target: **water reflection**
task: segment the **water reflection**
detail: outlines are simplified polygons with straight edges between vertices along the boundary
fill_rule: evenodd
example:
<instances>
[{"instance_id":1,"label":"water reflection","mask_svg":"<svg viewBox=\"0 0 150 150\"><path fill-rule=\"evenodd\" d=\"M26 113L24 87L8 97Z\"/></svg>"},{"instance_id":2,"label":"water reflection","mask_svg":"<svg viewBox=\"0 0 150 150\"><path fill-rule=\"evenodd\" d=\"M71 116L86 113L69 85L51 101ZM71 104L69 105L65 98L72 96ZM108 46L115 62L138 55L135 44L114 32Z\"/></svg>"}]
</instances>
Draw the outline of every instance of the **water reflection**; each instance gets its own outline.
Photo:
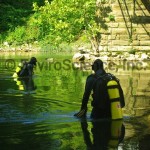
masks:
<instances>
[{"instance_id":1,"label":"water reflection","mask_svg":"<svg viewBox=\"0 0 150 150\"><path fill-rule=\"evenodd\" d=\"M139 149L142 150L150 150L150 134L146 135L141 139L139 141Z\"/></svg>"},{"instance_id":2,"label":"water reflection","mask_svg":"<svg viewBox=\"0 0 150 150\"><path fill-rule=\"evenodd\" d=\"M106 120L98 121L92 121L92 126L89 130L88 128L88 124L86 120L85 121L81 121L81 127L83 132L84 138L84 140L87 146L87 149L92 150L106 150L110 148L116 149L123 140L125 136L125 127L122 120L110 121ZM90 129L91 131L92 137L90 134Z\"/></svg>"},{"instance_id":3,"label":"water reflection","mask_svg":"<svg viewBox=\"0 0 150 150\"><path fill-rule=\"evenodd\" d=\"M2 150L36 149L45 150L49 149L56 150L66 150L75 149L84 150L88 148L94 150L104 148L112 147L112 149L119 147L118 149L123 145L123 149L132 149L149 150L150 130L149 126L150 122L150 94L149 90L150 82L149 70L134 71L130 70L124 70L119 68L117 72L115 70L107 70L119 78L125 94L126 106L124 112L125 138L124 135L124 129L120 122L118 126L114 123L99 121L100 122L92 121L79 121L73 117L73 114L78 111L78 109L81 104L81 100L84 89L85 82L88 72L83 72L80 70L64 70L63 68L60 70L56 70L52 65L50 69L46 69L43 65L42 71L38 65L35 72L36 76L32 78L20 79L14 80L11 76L14 70L6 70L6 68L0 68L2 70L0 74L0 146ZM49 56L40 55L37 59L42 61ZM60 61L64 58L54 58L54 61L62 62ZM13 56L15 59L20 60L17 56ZM119 132L114 132L119 129Z\"/></svg>"},{"instance_id":4,"label":"water reflection","mask_svg":"<svg viewBox=\"0 0 150 150\"><path fill-rule=\"evenodd\" d=\"M1 130L0 142L1 150L47 150L52 148L53 147L51 141L53 141L51 136L49 135L47 130L50 130L51 128L49 126L37 124L25 125L18 124L13 123L13 124L0 124Z\"/></svg>"},{"instance_id":5,"label":"water reflection","mask_svg":"<svg viewBox=\"0 0 150 150\"><path fill-rule=\"evenodd\" d=\"M18 85L18 89L22 91L23 90L29 92L36 90L37 87L35 85L32 77L26 77L22 78L14 78L14 82L15 80L17 87Z\"/></svg>"}]
</instances>

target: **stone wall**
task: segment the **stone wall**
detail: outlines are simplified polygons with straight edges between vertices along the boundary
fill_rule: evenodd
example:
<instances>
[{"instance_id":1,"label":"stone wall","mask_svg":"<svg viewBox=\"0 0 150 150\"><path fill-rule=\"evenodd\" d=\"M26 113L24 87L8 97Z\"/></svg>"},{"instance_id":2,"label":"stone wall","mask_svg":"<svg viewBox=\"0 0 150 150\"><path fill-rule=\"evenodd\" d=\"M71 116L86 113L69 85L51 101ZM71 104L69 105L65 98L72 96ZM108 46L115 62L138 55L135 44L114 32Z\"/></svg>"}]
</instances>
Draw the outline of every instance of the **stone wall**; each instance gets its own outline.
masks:
<instances>
[{"instance_id":1,"label":"stone wall","mask_svg":"<svg viewBox=\"0 0 150 150\"><path fill-rule=\"evenodd\" d=\"M108 23L107 23L109 27L108 31L104 31L102 35L101 46L104 51L128 51L132 50L143 51L145 52L150 51L150 1L148 0L109 0L109 6L111 6L112 11L110 16L114 16L114 21L108 21Z\"/></svg>"},{"instance_id":2,"label":"stone wall","mask_svg":"<svg viewBox=\"0 0 150 150\"><path fill-rule=\"evenodd\" d=\"M149 71L146 72L141 70L140 72L136 72L124 71L124 74L126 73L126 75L118 75L117 76L119 79L124 92L125 100L126 105L124 109L124 114L126 115L137 116L141 116L149 114L150 108L150 93L149 86L150 82Z\"/></svg>"}]
</instances>

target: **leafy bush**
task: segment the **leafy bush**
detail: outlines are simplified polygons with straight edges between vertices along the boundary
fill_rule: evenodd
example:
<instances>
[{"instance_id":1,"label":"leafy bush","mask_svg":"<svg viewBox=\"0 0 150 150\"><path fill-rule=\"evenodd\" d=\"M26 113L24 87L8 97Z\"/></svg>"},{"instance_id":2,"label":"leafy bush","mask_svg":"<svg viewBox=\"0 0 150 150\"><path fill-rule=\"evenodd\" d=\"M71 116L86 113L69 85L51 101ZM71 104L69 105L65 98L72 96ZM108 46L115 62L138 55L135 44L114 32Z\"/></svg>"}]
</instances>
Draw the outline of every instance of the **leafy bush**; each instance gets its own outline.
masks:
<instances>
[{"instance_id":1,"label":"leafy bush","mask_svg":"<svg viewBox=\"0 0 150 150\"><path fill-rule=\"evenodd\" d=\"M23 26L21 27L16 27L14 31L13 32L9 32L11 33L7 36L6 41L10 44L11 44L15 43L16 45L16 43L21 44L23 43L25 32L25 27Z\"/></svg>"},{"instance_id":2,"label":"leafy bush","mask_svg":"<svg viewBox=\"0 0 150 150\"><path fill-rule=\"evenodd\" d=\"M6 34L6 40L10 43L17 42L20 44L25 42L30 43L37 41L41 42L44 45L48 44L49 45L57 46L62 43L71 43L81 39L85 41L89 40L91 43L95 41L94 45L98 48L101 40L101 29L107 29L106 20L104 19L111 16L107 15L111 12L110 6L106 6L107 0L98 1L88 0L55 0L51 1L49 0L45 0L45 3L43 5L39 5L39 0L35 0L35 3L33 3L33 10L28 9L28 10L17 8L10 6L9 11L5 17L5 18L9 17L10 21L7 23L7 27L8 33L8 37ZM23 0L24 3L29 3L29 0L25 1ZM22 0L17 0L18 4Z\"/></svg>"}]
</instances>

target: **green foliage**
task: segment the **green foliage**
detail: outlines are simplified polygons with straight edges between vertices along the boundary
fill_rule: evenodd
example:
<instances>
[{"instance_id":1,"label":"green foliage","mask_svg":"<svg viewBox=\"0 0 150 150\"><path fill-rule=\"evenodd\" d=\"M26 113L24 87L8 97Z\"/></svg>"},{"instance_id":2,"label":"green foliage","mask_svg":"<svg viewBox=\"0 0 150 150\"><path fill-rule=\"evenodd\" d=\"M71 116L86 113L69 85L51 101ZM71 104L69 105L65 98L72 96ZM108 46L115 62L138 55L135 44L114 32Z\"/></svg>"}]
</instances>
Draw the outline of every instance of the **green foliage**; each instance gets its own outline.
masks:
<instances>
[{"instance_id":1,"label":"green foliage","mask_svg":"<svg viewBox=\"0 0 150 150\"><path fill-rule=\"evenodd\" d=\"M33 14L33 2L37 2L38 6L44 5L44 0L14 0L16 1L10 0L0 0L1 1L0 4L0 32L7 32L9 30L14 30L16 26L20 26L25 24L27 19L29 15Z\"/></svg>"},{"instance_id":2,"label":"green foliage","mask_svg":"<svg viewBox=\"0 0 150 150\"><path fill-rule=\"evenodd\" d=\"M115 16L113 15L109 15L109 20L111 21L115 21Z\"/></svg>"},{"instance_id":3,"label":"green foliage","mask_svg":"<svg viewBox=\"0 0 150 150\"><path fill-rule=\"evenodd\" d=\"M11 43L14 41L21 43L22 42L26 42L31 43L35 41L39 41L44 45L49 44L54 46L58 46L60 44L64 42L71 43L76 41L79 39L84 39L84 41L90 40L90 42L94 45L97 50L101 40L101 29L107 30L106 19L110 16L108 15L111 11L110 7L107 5L107 0L98 1L92 0L55 0L51 1L45 0L45 2L42 6L38 4L39 0L35 0L33 4L33 8L32 12L35 13L28 15L25 19L24 15L26 10L17 9L17 10L13 8L9 16L8 13L4 18L10 17L10 25L9 22L6 30L10 29L9 30L9 35L6 39Z\"/></svg>"},{"instance_id":4,"label":"green foliage","mask_svg":"<svg viewBox=\"0 0 150 150\"><path fill-rule=\"evenodd\" d=\"M67 43L73 42L77 40L86 33L87 39L93 40L99 43L101 38L101 34L100 33L101 29L107 29L106 20L105 22L105 17L108 17L108 13L112 11L111 10L110 7L103 5L107 2L105 1L95 3L95 1L91 0L80 0L76 1L72 0L68 1L69 0L54 0L50 3L46 0L44 6L40 7L39 8L35 2L34 5L34 11L35 11L37 15L39 12L40 16L36 18L34 23L37 25L40 31L39 38L43 38L46 43L57 45L63 42L69 42Z\"/></svg>"},{"instance_id":5,"label":"green foliage","mask_svg":"<svg viewBox=\"0 0 150 150\"><path fill-rule=\"evenodd\" d=\"M36 3L35 5L34 3L34 10L38 13L40 13L40 18L39 16L36 20L37 27L38 26L40 27L40 31L42 35L39 36L44 38L46 42L48 38L49 40L49 42L56 45L62 42L68 42L68 43L78 39L84 28L84 20L85 18L83 16L85 12L84 5L85 2L82 1L78 2L74 2L74 0L69 0L71 1L65 0L61 0L59 1L55 0L51 3L50 3L47 1L45 1L45 5L41 7L37 7Z\"/></svg>"},{"instance_id":6,"label":"green foliage","mask_svg":"<svg viewBox=\"0 0 150 150\"><path fill-rule=\"evenodd\" d=\"M14 31L9 34L6 39L6 42L7 40L10 44L14 43L12 44L22 44L24 42L24 38L26 30L25 27L21 26L23 27L16 27Z\"/></svg>"},{"instance_id":7,"label":"green foliage","mask_svg":"<svg viewBox=\"0 0 150 150\"><path fill-rule=\"evenodd\" d=\"M134 54L134 56L137 50L136 49L132 49L127 53L132 54Z\"/></svg>"},{"instance_id":8,"label":"green foliage","mask_svg":"<svg viewBox=\"0 0 150 150\"><path fill-rule=\"evenodd\" d=\"M0 0L1 4L10 5L15 8L18 9L16 8L29 9L27 10L31 9L30 10L32 9L32 4L33 2L37 2L37 3L39 6L44 5L44 0Z\"/></svg>"},{"instance_id":9,"label":"green foliage","mask_svg":"<svg viewBox=\"0 0 150 150\"><path fill-rule=\"evenodd\" d=\"M14 30L15 26L17 26L19 24L21 25L26 22L24 22L23 13L26 13L22 11L24 10L18 9L18 10L13 7L9 5L4 5L0 10L0 15L1 13L0 20L1 20L0 23L0 31L3 32L9 30Z\"/></svg>"}]
</instances>

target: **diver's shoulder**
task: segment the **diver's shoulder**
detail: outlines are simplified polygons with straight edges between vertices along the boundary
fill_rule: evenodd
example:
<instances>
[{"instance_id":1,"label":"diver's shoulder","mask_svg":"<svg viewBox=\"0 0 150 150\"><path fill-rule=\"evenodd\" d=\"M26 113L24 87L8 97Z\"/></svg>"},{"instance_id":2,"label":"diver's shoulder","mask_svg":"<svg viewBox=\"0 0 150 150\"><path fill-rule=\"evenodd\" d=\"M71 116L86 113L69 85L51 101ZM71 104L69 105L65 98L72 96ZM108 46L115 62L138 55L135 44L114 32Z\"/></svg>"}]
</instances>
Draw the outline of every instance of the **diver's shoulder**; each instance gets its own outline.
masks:
<instances>
[{"instance_id":1,"label":"diver's shoulder","mask_svg":"<svg viewBox=\"0 0 150 150\"><path fill-rule=\"evenodd\" d=\"M95 74L91 74L86 78L89 79L95 79L96 78Z\"/></svg>"}]
</instances>

